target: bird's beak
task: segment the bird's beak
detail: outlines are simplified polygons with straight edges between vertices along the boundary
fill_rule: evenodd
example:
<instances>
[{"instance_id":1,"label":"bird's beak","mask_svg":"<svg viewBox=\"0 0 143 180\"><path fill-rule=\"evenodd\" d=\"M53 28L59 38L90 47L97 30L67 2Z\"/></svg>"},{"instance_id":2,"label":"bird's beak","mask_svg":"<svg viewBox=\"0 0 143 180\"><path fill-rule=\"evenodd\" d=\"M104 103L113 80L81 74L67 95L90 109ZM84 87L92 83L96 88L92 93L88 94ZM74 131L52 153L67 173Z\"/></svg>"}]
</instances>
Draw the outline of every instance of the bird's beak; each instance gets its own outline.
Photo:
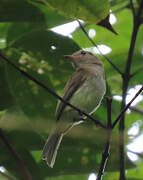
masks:
<instances>
[{"instance_id":1,"label":"bird's beak","mask_svg":"<svg viewBox=\"0 0 143 180\"><path fill-rule=\"evenodd\" d=\"M66 59L73 60L74 59L73 55L64 55L64 56Z\"/></svg>"}]
</instances>

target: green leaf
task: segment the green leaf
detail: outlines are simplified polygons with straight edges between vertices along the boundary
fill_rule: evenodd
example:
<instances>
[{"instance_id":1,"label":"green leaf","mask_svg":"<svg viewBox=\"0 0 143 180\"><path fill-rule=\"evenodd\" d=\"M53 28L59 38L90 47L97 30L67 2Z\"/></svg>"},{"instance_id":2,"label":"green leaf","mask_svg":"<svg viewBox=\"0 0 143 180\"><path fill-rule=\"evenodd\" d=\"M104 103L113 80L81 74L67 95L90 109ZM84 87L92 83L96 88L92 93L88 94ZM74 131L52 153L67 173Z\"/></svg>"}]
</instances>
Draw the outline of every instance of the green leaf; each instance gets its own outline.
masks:
<instances>
[{"instance_id":1,"label":"green leaf","mask_svg":"<svg viewBox=\"0 0 143 180\"><path fill-rule=\"evenodd\" d=\"M9 30L10 23L0 23L0 49L4 49L6 46L6 39L8 28Z\"/></svg>"},{"instance_id":2,"label":"green leaf","mask_svg":"<svg viewBox=\"0 0 143 180\"><path fill-rule=\"evenodd\" d=\"M89 177L86 175L67 175L63 176L59 176L54 178L55 177L45 179L48 180L68 180L66 179L71 180L75 180L76 179L81 180L85 180Z\"/></svg>"},{"instance_id":3,"label":"green leaf","mask_svg":"<svg viewBox=\"0 0 143 180\"><path fill-rule=\"evenodd\" d=\"M127 171L127 176L129 179L130 180L135 180L133 179L137 180L141 180L143 176L142 168L143 168L142 162L138 162L137 164L137 168L131 169Z\"/></svg>"},{"instance_id":4,"label":"green leaf","mask_svg":"<svg viewBox=\"0 0 143 180\"><path fill-rule=\"evenodd\" d=\"M30 1L26 0L19 1L15 0L10 0L4 1L6 0L1 0L0 13L0 22L38 22L45 21L45 18L43 13L36 7L31 4Z\"/></svg>"},{"instance_id":5,"label":"green leaf","mask_svg":"<svg viewBox=\"0 0 143 180\"><path fill-rule=\"evenodd\" d=\"M10 22L9 27L7 31L7 35L6 39L7 43L7 47L11 47L14 42L15 44L15 42L20 40L20 38L24 37L22 36L26 36L30 33L43 29L43 30L47 29L47 25L46 24L41 22L37 23L21 23L17 22L19 23L11 23Z\"/></svg>"},{"instance_id":6,"label":"green leaf","mask_svg":"<svg viewBox=\"0 0 143 180\"><path fill-rule=\"evenodd\" d=\"M113 12L117 12L123 10L125 7L126 9L129 4L129 1L127 0L122 1L124 0L113 0L109 3L111 4L111 8Z\"/></svg>"},{"instance_id":7,"label":"green leaf","mask_svg":"<svg viewBox=\"0 0 143 180\"><path fill-rule=\"evenodd\" d=\"M37 4L34 0L34 2L30 2L42 11L41 12L44 14L45 18L45 21L48 27L49 28L50 28L63 24L67 23L72 20L70 19L72 18L68 18L60 14L57 14L59 13L55 11L50 8L49 8L46 6L42 4L38 3Z\"/></svg>"},{"instance_id":8,"label":"green leaf","mask_svg":"<svg viewBox=\"0 0 143 180\"><path fill-rule=\"evenodd\" d=\"M7 64L7 79L13 95L17 105L18 105L27 116L31 117L31 120L37 118L42 118L49 116L49 118L51 117L50 112L52 112L55 105L55 99L46 92L47 91L43 89L34 83L30 80L25 77L20 73L15 70L14 68ZM29 73L34 76L41 81L42 81L43 78L43 84L46 79L46 83L48 83L48 86L52 88L53 87L51 83L51 82L46 74L40 76L38 73L34 72L26 71ZM10 56L12 60L15 60L15 64L20 58L20 57L17 53L17 57L14 57L14 55ZM16 55L16 51L12 52ZM46 110L49 109L49 112Z\"/></svg>"},{"instance_id":9,"label":"green leaf","mask_svg":"<svg viewBox=\"0 0 143 180\"><path fill-rule=\"evenodd\" d=\"M81 19L89 23L93 23L93 24L97 23L101 20L105 18L109 13L109 2L106 0L99 0L101 1L95 0L82 0L84 1L76 0L71 0L67 1L63 0L59 1L60 0L40 0L40 2L41 2L48 7L56 11L60 14L62 14L73 19Z\"/></svg>"},{"instance_id":10,"label":"green leaf","mask_svg":"<svg viewBox=\"0 0 143 180\"><path fill-rule=\"evenodd\" d=\"M12 47L17 49L9 49L6 53L12 61L16 64L21 68L22 68L41 82L48 85L51 89L56 90L61 90L63 87L63 83L66 80L65 75L71 74L71 65L63 59L63 55L71 53L77 50L78 46L70 39L59 35L50 31L44 30L39 30L35 31L27 32L28 30L26 24L23 24L23 28L27 30L23 33L22 25L18 26L20 30L15 32L15 36L19 36L14 40L10 37L13 36L13 31L9 31L8 38L8 42ZM33 119L42 118L47 119L47 117L52 120L54 118L55 110L56 103L57 99L51 95L45 90L40 87L28 79L24 77L21 73L17 72L14 68L7 64L7 79L13 93L16 103L27 116ZM66 69L65 71L61 71L61 69ZM23 64L19 63L21 62L26 62ZM52 49L53 46L56 49ZM66 70L68 68L70 70Z\"/></svg>"}]
</instances>

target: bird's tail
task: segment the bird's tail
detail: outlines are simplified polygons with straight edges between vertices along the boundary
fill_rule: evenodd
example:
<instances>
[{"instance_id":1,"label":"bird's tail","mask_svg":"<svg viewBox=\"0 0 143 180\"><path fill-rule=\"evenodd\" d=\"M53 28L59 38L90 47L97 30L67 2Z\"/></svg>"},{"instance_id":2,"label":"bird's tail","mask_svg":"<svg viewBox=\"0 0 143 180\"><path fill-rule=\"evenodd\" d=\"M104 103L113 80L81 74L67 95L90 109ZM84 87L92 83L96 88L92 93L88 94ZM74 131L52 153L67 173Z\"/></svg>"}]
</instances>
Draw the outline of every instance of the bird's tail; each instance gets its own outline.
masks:
<instances>
[{"instance_id":1,"label":"bird's tail","mask_svg":"<svg viewBox=\"0 0 143 180\"><path fill-rule=\"evenodd\" d=\"M64 134L53 133L53 135L52 133L45 144L44 148L43 149L43 159L46 160L46 161L49 166L50 167L52 168L55 162L56 157L58 148L59 148L63 135Z\"/></svg>"}]
</instances>

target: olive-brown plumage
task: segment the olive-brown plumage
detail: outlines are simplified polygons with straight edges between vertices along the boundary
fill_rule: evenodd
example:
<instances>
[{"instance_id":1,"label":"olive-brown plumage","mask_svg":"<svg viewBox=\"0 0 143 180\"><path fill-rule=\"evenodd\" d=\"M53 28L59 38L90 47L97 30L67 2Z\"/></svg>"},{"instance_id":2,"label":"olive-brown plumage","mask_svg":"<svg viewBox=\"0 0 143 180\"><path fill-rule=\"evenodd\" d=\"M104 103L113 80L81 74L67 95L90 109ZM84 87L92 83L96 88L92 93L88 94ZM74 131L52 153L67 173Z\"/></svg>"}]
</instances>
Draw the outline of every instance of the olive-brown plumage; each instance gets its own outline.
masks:
<instances>
[{"instance_id":1,"label":"olive-brown plumage","mask_svg":"<svg viewBox=\"0 0 143 180\"><path fill-rule=\"evenodd\" d=\"M72 62L76 69L76 71L67 82L63 92L63 99L84 111L87 113L91 114L96 111L100 104L106 91L106 85L104 75L104 68L102 62L95 56L92 53L81 50L76 52L71 55L66 55L65 57ZM56 126L52 133L49 137L44 147L43 152L43 159L46 160L49 167L53 167L56 158L57 152L58 149L63 136L74 126L83 122L84 116L82 116L76 111L62 102L60 101L59 100L57 107L56 113L56 117L57 121Z\"/></svg>"}]
</instances>

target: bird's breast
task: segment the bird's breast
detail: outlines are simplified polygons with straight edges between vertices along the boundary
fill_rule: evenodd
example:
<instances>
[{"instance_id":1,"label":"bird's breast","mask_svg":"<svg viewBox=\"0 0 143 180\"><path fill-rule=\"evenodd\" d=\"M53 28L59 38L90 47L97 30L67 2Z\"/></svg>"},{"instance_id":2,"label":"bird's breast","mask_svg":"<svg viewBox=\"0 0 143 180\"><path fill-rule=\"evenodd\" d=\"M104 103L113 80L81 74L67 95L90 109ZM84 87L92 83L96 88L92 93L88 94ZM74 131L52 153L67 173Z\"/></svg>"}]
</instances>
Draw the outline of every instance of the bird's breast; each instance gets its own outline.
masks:
<instances>
[{"instance_id":1,"label":"bird's breast","mask_svg":"<svg viewBox=\"0 0 143 180\"><path fill-rule=\"evenodd\" d=\"M83 85L77 90L73 96L70 101L70 103L78 107L84 111L88 113L91 113L95 111L98 107L99 106L102 99L104 95L106 90L105 81L103 77L99 76L94 76L96 77L92 77L85 81Z\"/></svg>"}]
</instances>

